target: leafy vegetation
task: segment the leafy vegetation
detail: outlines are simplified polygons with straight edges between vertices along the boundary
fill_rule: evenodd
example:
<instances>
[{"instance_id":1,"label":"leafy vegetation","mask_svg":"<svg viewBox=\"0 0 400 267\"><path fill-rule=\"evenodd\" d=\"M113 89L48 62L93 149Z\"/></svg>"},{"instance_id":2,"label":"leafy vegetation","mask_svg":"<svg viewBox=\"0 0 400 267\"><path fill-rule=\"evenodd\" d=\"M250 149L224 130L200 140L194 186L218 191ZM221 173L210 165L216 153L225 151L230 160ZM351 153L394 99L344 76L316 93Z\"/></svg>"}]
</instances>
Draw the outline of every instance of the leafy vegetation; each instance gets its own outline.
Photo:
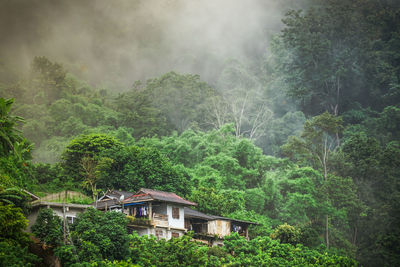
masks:
<instances>
[{"instance_id":1,"label":"leafy vegetation","mask_svg":"<svg viewBox=\"0 0 400 267\"><path fill-rule=\"evenodd\" d=\"M28 251L28 246L30 242L29 235L24 231L27 226L27 221L20 208L17 208L12 205L4 205L0 202L0 264L3 266L16 266L20 265L27 266L34 266L35 263L39 261L36 256Z\"/></svg>"},{"instance_id":2,"label":"leafy vegetation","mask_svg":"<svg viewBox=\"0 0 400 267\"><path fill-rule=\"evenodd\" d=\"M77 217L76 222L71 226L70 235L72 243L61 246L58 248L56 253L64 263L99 261L108 259L110 261L127 259L129 246L127 228L128 219L123 214L114 212L104 213L91 208Z\"/></svg>"},{"instance_id":3,"label":"leafy vegetation","mask_svg":"<svg viewBox=\"0 0 400 267\"><path fill-rule=\"evenodd\" d=\"M44 243L51 246L55 247L61 245L63 242L63 230L62 219L55 214L52 209L40 209L37 219L35 223L32 227L32 233L37 237Z\"/></svg>"}]
</instances>

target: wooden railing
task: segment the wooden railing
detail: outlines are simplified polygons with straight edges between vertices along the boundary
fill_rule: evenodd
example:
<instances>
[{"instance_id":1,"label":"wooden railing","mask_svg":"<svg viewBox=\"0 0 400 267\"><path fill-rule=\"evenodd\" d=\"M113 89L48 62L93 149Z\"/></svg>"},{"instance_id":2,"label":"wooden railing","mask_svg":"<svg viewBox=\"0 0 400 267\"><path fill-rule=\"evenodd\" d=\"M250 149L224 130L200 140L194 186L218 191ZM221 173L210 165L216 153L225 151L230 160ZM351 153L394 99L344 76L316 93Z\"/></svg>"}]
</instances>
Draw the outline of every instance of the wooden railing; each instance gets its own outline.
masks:
<instances>
[{"instance_id":1,"label":"wooden railing","mask_svg":"<svg viewBox=\"0 0 400 267\"><path fill-rule=\"evenodd\" d=\"M129 219L130 223L130 224L134 225L151 226L152 224L151 220L150 220L147 218L136 218L132 216L125 216Z\"/></svg>"},{"instance_id":2,"label":"wooden railing","mask_svg":"<svg viewBox=\"0 0 400 267\"><path fill-rule=\"evenodd\" d=\"M126 217L130 220L130 224L134 225L149 226L163 226L167 227L168 225L168 215L153 213L153 216L151 220L146 217L140 218L136 218L132 216L128 216Z\"/></svg>"},{"instance_id":3,"label":"wooden railing","mask_svg":"<svg viewBox=\"0 0 400 267\"><path fill-rule=\"evenodd\" d=\"M168 215L160 214L157 213L153 213L153 219L160 220L164 220L168 221Z\"/></svg>"},{"instance_id":4,"label":"wooden railing","mask_svg":"<svg viewBox=\"0 0 400 267\"><path fill-rule=\"evenodd\" d=\"M168 215L161 214L155 213L153 213L153 225L166 226L168 226Z\"/></svg>"}]
</instances>

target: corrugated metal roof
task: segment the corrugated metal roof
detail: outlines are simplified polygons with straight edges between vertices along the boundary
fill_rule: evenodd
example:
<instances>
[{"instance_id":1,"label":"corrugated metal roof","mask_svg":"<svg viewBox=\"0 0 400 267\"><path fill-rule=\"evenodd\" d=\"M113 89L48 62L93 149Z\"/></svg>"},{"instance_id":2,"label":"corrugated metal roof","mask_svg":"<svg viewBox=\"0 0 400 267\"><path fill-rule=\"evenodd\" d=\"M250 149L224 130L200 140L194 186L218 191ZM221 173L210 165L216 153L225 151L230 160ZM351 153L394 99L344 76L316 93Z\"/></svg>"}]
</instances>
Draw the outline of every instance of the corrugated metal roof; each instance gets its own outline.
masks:
<instances>
[{"instance_id":1,"label":"corrugated metal roof","mask_svg":"<svg viewBox=\"0 0 400 267\"><path fill-rule=\"evenodd\" d=\"M51 207L61 207L65 206L66 207L75 208L86 209L90 207L94 207L92 205L88 205L69 203L51 202L46 201L42 201L38 200L31 203L32 207L48 206Z\"/></svg>"},{"instance_id":2,"label":"corrugated metal roof","mask_svg":"<svg viewBox=\"0 0 400 267\"><path fill-rule=\"evenodd\" d=\"M108 190L99 200L107 199L111 199L115 198L119 200L121 196L124 196L124 199L126 199L133 195L135 193L133 192L124 191L112 190Z\"/></svg>"},{"instance_id":3,"label":"corrugated metal roof","mask_svg":"<svg viewBox=\"0 0 400 267\"><path fill-rule=\"evenodd\" d=\"M125 199L128 198L134 194L134 192L122 191L113 191L119 194L120 195L124 195Z\"/></svg>"},{"instance_id":4,"label":"corrugated metal roof","mask_svg":"<svg viewBox=\"0 0 400 267\"><path fill-rule=\"evenodd\" d=\"M193 206L197 205L196 203L186 200L172 192L168 192L150 189L142 188L135 194L124 200L124 203L128 203L140 201L151 200L155 200L169 202Z\"/></svg>"},{"instance_id":5,"label":"corrugated metal roof","mask_svg":"<svg viewBox=\"0 0 400 267\"><path fill-rule=\"evenodd\" d=\"M184 210L184 217L187 218L196 218L206 220L213 220L213 217L198 211L192 209L187 207L185 207Z\"/></svg>"},{"instance_id":6,"label":"corrugated metal roof","mask_svg":"<svg viewBox=\"0 0 400 267\"><path fill-rule=\"evenodd\" d=\"M97 201L97 203L95 202L91 204L98 209L103 209L107 206L108 207L116 205L119 205L120 203L118 199L106 199L108 200Z\"/></svg>"},{"instance_id":7,"label":"corrugated metal roof","mask_svg":"<svg viewBox=\"0 0 400 267\"><path fill-rule=\"evenodd\" d=\"M211 215L214 219L227 220L240 223L251 224L258 225L258 223L247 221L235 219L230 218L221 216Z\"/></svg>"},{"instance_id":8,"label":"corrugated metal roof","mask_svg":"<svg viewBox=\"0 0 400 267\"><path fill-rule=\"evenodd\" d=\"M197 218L207 220L227 220L235 222L249 224L253 224L257 225L258 223L247 221L235 219L219 216L213 215L209 215L192 209L187 207L185 207L184 210L184 214L185 218Z\"/></svg>"}]
</instances>

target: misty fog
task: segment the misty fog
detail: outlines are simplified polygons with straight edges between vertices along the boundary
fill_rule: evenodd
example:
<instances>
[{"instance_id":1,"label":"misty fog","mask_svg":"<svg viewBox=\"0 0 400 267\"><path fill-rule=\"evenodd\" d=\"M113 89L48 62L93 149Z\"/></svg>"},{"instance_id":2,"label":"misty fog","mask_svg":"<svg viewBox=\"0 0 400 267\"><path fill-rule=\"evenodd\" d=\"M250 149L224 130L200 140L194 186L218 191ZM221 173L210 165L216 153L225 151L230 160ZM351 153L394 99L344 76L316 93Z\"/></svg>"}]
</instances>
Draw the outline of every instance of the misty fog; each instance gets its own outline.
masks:
<instances>
[{"instance_id":1,"label":"misty fog","mask_svg":"<svg viewBox=\"0 0 400 267\"><path fill-rule=\"evenodd\" d=\"M44 56L61 63L73 74L97 87L110 88L123 90L129 88L135 80L144 80L172 70L184 73L200 74L203 79L213 85L225 61L234 58L246 63L261 60L267 48L269 38L281 29L281 19L286 10L299 8L302 1L252 0L224 0L190 1L178 0L158 1L154 0L86 1L79 0L65 1L36 0L32 1L24 0L7 1L2 0L0 4L0 31L2 38L0 45L0 64L9 65L20 71L27 71L34 56Z\"/></svg>"}]
</instances>

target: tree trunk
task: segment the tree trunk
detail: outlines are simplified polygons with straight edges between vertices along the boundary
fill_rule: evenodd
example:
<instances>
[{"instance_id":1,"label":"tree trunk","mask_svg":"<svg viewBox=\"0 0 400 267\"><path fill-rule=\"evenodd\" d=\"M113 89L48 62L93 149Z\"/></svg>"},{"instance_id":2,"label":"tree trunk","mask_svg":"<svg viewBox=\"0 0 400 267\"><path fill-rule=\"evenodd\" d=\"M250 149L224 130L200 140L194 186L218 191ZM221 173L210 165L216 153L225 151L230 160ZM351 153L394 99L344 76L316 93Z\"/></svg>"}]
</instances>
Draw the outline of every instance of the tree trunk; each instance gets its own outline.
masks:
<instances>
[{"instance_id":1,"label":"tree trunk","mask_svg":"<svg viewBox=\"0 0 400 267\"><path fill-rule=\"evenodd\" d=\"M353 242L353 245L356 245L357 237L357 226L355 226L354 231L353 240L352 244Z\"/></svg>"},{"instance_id":2,"label":"tree trunk","mask_svg":"<svg viewBox=\"0 0 400 267\"><path fill-rule=\"evenodd\" d=\"M92 193L93 201L96 201L96 193L97 189L96 188L96 184L92 184L91 189L92 189Z\"/></svg>"},{"instance_id":3,"label":"tree trunk","mask_svg":"<svg viewBox=\"0 0 400 267\"><path fill-rule=\"evenodd\" d=\"M328 151L327 142L327 136L325 139L324 154L323 159L324 177L325 183L327 183L327 155ZM326 246L328 250L329 248L329 220L328 215L325 215L325 236Z\"/></svg>"},{"instance_id":4,"label":"tree trunk","mask_svg":"<svg viewBox=\"0 0 400 267\"><path fill-rule=\"evenodd\" d=\"M328 215L326 215L325 218L326 227L325 232L326 246L328 250L329 248L329 226Z\"/></svg>"}]
</instances>

